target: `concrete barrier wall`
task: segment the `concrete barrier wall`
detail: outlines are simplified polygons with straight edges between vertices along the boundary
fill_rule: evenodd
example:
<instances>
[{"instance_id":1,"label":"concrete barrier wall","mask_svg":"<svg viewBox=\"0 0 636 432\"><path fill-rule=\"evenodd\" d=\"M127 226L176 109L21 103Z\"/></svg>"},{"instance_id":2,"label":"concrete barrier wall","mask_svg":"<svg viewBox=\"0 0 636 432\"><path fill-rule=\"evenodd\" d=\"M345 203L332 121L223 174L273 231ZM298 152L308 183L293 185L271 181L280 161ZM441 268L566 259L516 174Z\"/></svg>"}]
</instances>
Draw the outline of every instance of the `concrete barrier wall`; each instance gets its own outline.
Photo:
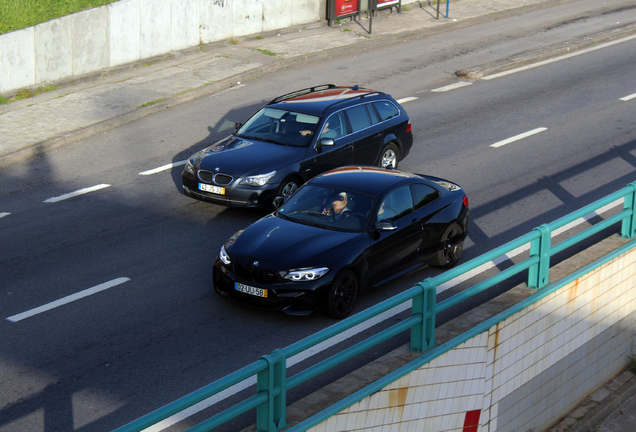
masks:
<instances>
[{"instance_id":1,"label":"concrete barrier wall","mask_svg":"<svg viewBox=\"0 0 636 432\"><path fill-rule=\"evenodd\" d=\"M78 76L154 56L203 44L305 24L319 21L325 13L326 0L122 0L115 3L57 19L26 29L0 35L0 94Z\"/></svg>"},{"instance_id":2,"label":"concrete barrier wall","mask_svg":"<svg viewBox=\"0 0 636 432\"><path fill-rule=\"evenodd\" d=\"M495 432L542 431L548 428L608 380L618 374L629 362L628 356L634 353L636 310L636 250L632 249L573 281L545 294L538 292L522 302L526 307L483 332L309 430L316 432L337 430L362 431L413 430L434 432L451 431Z\"/></svg>"}]
</instances>

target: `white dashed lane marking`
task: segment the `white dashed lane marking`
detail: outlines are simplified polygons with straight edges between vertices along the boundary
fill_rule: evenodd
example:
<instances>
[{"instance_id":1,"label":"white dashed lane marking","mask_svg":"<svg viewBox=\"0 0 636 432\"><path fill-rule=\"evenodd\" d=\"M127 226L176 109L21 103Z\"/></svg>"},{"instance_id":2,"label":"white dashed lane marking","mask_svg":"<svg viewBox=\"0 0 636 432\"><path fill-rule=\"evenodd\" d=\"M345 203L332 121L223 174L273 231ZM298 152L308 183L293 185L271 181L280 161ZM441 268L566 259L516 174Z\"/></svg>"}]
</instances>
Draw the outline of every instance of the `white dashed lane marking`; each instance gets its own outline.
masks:
<instances>
[{"instance_id":1,"label":"white dashed lane marking","mask_svg":"<svg viewBox=\"0 0 636 432\"><path fill-rule=\"evenodd\" d=\"M547 130L548 129L544 127L540 127L532 130L512 137L495 143L490 145L491 147L496 148L503 146L508 144L522 139Z\"/></svg>"},{"instance_id":2,"label":"white dashed lane marking","mask_svg":"<svg viewBox=\"0 0 636 432\"><path fill-rule=\"evenodd\" d=\"M90 187L81 189L74 192L69 193L54 197L44 200L45 203L53 203L72 198L78 196L82 195L102 189L109 187L111 186L107 184L102 184Z\"/></svg>"}]
</instances>

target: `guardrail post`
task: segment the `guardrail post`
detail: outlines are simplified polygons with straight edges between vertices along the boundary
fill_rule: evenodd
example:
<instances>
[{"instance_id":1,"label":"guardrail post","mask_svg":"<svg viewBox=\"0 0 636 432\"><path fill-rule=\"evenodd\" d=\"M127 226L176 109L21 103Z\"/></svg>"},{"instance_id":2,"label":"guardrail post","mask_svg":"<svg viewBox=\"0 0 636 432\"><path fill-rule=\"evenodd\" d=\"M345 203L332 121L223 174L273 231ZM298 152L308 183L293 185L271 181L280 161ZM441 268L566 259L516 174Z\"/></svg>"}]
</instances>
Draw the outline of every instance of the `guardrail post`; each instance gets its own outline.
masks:
<instances>
[{"instance_id":1,"label":"guardrail post","mask_svg":"<svg viewBox=\"0 0 636 432\"><path fill-rule=\"evenodd\" d=\"M412 315L422 314L422 322L411 329L411 340L410 349L416 352L422 352L434 346L435 342L436 294L436 285L430 277L415 285L422 288L420 293L415 296L412 301Z\"/></svg>"},{"instance_id":2,"label":"guardrail post","mask_svg":"<svg viewBox=\"0 0 636 432\"><path fill-rule=\"evenodd\" d=\"M271 354L262 357L268 364L268 368L262 371L257 374L257 392L268 391L268 402L257 407L257 418L256 427L259 432L275 432L287 426L286 419L286 359L282 350L278 349Z\"/></svg>"},{"instance_id":3,"label":"guardrail post","mask_svg":"<svg viewBox=\"0 0 636 432\"><path fill-rule=\"evenodd\" d=\"M624 205L623 210L631 210L631 215L623 220L621 226L621 236L624 238L634 238L636 235L636 181L627 185L627 187L632 189L624 196Z\"/></svg>"},{"instance_id":4,"label":"guardrail post","mask_svg":"<svg viewBox=\"0 0 636 432\"><path fill-rule=\"evenodd\" d=\"M535 231L539 232L540 236L531 242L530 249L530 257L537 256L539 257L539 262L529 267L528 284L528 288L540 289L548 285L549 281L550 254L551 242L551 229L546 225L544 224L539 227L534 228Z\"/></svg>"}]
</instances>

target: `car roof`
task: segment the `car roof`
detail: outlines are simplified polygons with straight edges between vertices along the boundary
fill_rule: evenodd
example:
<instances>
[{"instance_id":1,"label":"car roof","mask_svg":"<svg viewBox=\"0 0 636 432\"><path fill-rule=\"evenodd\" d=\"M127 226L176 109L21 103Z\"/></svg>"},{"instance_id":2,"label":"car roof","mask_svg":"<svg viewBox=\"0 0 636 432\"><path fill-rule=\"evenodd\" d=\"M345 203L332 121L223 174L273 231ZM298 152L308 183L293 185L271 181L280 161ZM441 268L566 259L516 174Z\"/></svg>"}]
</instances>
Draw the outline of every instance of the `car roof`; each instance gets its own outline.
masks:
<instances>
[{"instance_id":1,"label":"car roof","mask_svg":"<svg viewBox=\"0 0 636 432\"><path fill-rule=\"evenodd\" d=\"M321 115L330 108L350 106L347 102L357 99L392 99L390 96L382 92L357 86L338 86L331 84L322 85L295 91L278 97L272 100L267 106L272 108L276 108L316 115Z\"/></svg>"},{"instance_id":2,"label":"car roof","mask_svg":"<svg viewBox=\"0 0 636 432\"><path fill-rule=\"evenodd\" d=\"M317 185L335 187L340 187L370 195L382 194L387 189L391 189L401 184L408 184L417 179L425 183L430 183L420 175L394 170L371 166L344 166L346 167L337 168L322 174L308 182Z\"/></svg>"}]
</instances>

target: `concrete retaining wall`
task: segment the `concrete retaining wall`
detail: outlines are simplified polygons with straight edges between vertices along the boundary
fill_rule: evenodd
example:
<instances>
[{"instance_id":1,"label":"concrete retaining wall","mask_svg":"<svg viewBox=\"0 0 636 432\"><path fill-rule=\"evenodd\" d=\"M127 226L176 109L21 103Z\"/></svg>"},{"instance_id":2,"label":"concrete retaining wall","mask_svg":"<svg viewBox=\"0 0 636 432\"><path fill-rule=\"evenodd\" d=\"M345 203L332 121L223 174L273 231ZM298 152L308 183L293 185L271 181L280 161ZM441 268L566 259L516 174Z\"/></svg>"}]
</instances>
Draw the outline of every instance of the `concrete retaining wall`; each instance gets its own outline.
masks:
<instances>
[{"instance_id":1,"label":"concrete retaining wall","mask_svg":"<svg viewBox=\"0 0 636 432\"><path fill-rule=\"evenodd\" d=\"M0 94L81 75L170 52L208 43L320 21L325 16L326 0L122 0L115 3L57 19L26 29L0 35Z\"/></svg>"},{"instance_id":2,"label":"concrete retaining wall","mask_svg":"<svg viewBox=\"0 0 636 432\"><path fill-rule=\"evenodd\" d=\"M618 374L629 362L628 356L634 353L636 309L636 250L632 249L545 295L539 292L524 300L526 307L483 332L349 407L310 430L315 431L390 431L412 430L438 432L447 431L493 432L545 430L608 380Z\"/></svg>"}]
</instances>

